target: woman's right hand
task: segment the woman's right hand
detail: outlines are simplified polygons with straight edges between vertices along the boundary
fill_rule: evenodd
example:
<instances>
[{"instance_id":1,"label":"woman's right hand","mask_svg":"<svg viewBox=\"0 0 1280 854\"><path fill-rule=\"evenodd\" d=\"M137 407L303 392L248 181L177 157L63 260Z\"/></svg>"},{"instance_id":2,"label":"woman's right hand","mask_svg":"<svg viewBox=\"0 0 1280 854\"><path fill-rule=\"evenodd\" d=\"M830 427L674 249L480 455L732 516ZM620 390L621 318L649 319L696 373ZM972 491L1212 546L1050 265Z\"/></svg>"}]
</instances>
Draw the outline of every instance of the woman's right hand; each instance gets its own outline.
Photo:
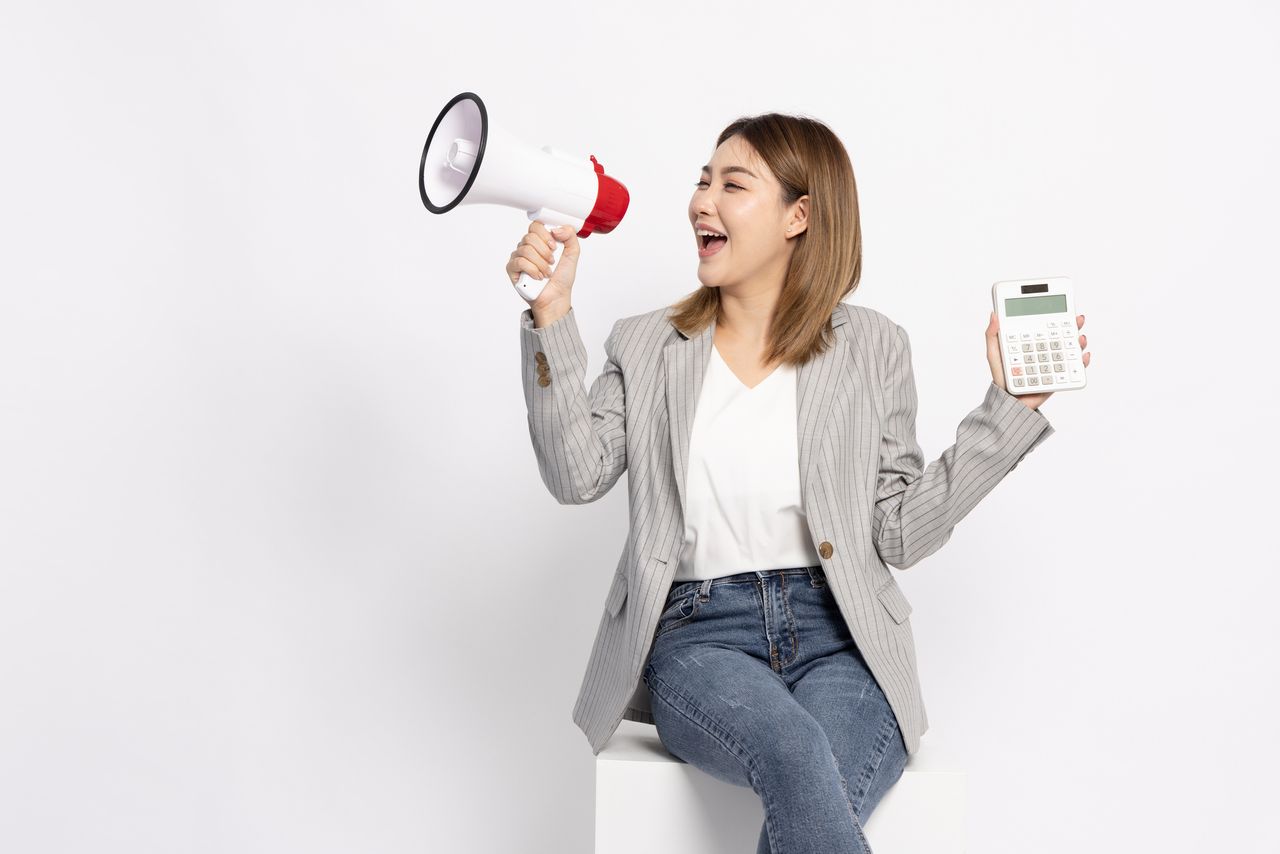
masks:
<instances>
[{"instance_id":1,"label":"woman's right hand","mask_svg":"<svg viewBox=\"0 0 1280 854\"><path fill-rule=\"evenodd\" d=\"M561 226L553 232L537 221L533 221L510 256L506 269L512 285L516 283L521 273L526 273L539 280L546 280L546 284L535 300L529 305L536 316L555 306L561 306L564 310L568 308L580 250L578 237L571 227ZM552 270L553 247L556 240L564 242L563 252L556 266Z\"/></svg>"}]
</instances>

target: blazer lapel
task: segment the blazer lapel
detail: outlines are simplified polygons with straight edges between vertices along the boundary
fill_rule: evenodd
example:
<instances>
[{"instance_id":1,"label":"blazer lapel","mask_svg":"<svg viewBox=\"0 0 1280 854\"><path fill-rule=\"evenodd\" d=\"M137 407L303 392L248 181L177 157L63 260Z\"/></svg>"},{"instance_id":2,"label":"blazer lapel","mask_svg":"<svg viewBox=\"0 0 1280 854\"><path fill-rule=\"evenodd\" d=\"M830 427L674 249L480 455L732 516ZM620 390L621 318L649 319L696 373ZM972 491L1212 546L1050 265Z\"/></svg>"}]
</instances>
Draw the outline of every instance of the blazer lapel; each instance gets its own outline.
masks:
<instances>
[{"instance_id":1,"label":"blazer lapel","mask_svg":"<svg viewBox=\"0 0 1280 854\"><path fill-rule=\"evenodd\" d=\"M712 351L715 319L706 329L692 338L677 328L678 338L663 348L672 457L682 514L687 513L686 486L690 440L695 412ZM843 335L836 332L833 345L797 369L797 429L801 496L804 501L811 472L816 463L815 450L842 390L848 343ZM833 329L845 323L847 316L843 306L838 306L830 319Z\"/></svg>"}]
</instances>

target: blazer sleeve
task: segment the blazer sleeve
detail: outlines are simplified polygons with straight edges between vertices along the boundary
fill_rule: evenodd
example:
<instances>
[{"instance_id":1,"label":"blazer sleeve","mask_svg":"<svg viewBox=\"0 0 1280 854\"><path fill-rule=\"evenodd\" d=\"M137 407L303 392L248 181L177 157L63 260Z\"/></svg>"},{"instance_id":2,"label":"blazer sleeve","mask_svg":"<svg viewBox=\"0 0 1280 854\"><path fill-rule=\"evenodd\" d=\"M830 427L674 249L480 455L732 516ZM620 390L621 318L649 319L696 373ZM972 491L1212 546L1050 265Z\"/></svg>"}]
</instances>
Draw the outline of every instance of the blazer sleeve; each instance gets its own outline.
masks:
<instances>
[{"instance_id":1,"label":"blazer sleeve","mask_svg":"<svg viewBox=\"0 0 1280 854\"><path fill-rule=\"evenodd\" d=\"M530 434L542 481L560 504L581 504L595 501L607 493L627 467L624 379L616 349L622 320L616 322L605 343L606 363L588 393L585 388L587 356L572 310L545 327L535 328L531 309L525 309L520 318L521 372Z\"/></svg>"},{"instance_id":2,"label":"blazer sleeve","mask_svg":"<svg viewBox=\"0 0 1280 854\"><path fill-rule=\"evenodd\" d=\"M884 415L872 528L876 549L887 564L905 570L939 549L950 537L954 528L987 493L1031 451L1055 431L1046 417L991 381L982 403L959 423L955 443L926 466L915 433L917 399L908 334L896 323L884 375Z\"/></svg>"}]
</instances>

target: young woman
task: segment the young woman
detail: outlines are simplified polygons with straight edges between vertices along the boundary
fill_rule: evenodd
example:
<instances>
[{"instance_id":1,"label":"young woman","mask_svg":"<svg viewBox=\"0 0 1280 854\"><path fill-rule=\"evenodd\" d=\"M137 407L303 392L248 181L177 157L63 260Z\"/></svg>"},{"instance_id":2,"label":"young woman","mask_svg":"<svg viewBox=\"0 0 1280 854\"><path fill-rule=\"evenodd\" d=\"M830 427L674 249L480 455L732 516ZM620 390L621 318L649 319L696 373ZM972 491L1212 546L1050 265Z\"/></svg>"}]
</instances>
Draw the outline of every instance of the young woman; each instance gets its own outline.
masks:
<instances>
[{"instance_id":1,"label":"young woman","mask_svg":"<svg viewBox=\"0 0 1280 854\"><path fill-rule=\"evenodd\" d=\"M628 470L630 532L611 584L573 717L597 754L624 718L653 724L670 753L722 780L751 788L761 797L766 818L759 840L760 853L870 851L861 827L904 768L928 725L918 683L909 604L887 566L906 569L943 546L958 522L1053 429L1038 408L1051 393L1015 396L1005 391L995 314L985 330L992 381L981 404L959 424L956 443L927 467L915 437L916 395L907 333L881 312L841 302L860 282L861 240L855 179L845 147L827 127L812 119L771 114L737 120L724 130L694 189L687 213L698 251L700 288L678 304L617 321L605 344L607 363L588 393L585 388L586 354L569 300L580 249L575 233L532 223L506 267L513 283L521 272L551 280L521 318L522 373L531 437L543 482L563 505L596 501ZM551 270L553 239L566 243L558 266Z\"/></svg>"}]
</instances>

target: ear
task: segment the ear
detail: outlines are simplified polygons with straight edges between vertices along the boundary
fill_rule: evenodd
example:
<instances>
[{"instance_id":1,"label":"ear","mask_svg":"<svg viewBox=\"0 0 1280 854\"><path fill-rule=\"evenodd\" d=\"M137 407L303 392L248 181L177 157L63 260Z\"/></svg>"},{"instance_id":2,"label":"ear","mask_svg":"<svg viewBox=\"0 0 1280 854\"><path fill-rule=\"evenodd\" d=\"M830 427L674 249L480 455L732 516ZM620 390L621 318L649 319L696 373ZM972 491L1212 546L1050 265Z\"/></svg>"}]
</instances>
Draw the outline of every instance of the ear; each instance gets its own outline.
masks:
<instances>
[{"instance_id":1,"label":"ear","mask_svg":"<svg viewBox=\"0 0 1280 854\"><path fill-rule=\"evenodd\" d=\"M802 196L793 204L791 212L790 220L787 227L787 236L792 237L797 235L804 231L807 227L809 197L807 194Z\"/></svg>"}]
</instances>

